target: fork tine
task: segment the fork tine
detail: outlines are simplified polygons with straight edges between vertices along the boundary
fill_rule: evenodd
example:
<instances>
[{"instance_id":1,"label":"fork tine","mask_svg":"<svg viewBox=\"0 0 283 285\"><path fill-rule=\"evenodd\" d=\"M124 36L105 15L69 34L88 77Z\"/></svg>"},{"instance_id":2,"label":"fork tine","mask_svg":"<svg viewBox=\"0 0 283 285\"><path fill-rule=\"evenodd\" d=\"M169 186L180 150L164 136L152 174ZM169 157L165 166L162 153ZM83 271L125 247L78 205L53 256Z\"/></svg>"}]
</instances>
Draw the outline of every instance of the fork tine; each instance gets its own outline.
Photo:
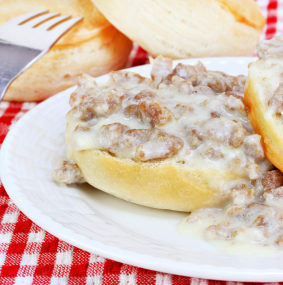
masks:
<instances>
[{"instance_id":1,"label":"fork tine","mask_svg":"<svg viewBox=\"0 0 283 285\"><path fill-rule=\"evenodd\" d=\"M54 13L46 13L35 18L26 22L24 25L27 27L27 26L32 27L36 26L37 25L41 26L39 24L49 19L50 18L52 18L60 15L60 13L56 12Z\"/></svg>"},{"instance_id":2,"label":"fork tine","mask_svg":"<svg viewBox=\"0 0 283 285\"><path fill-rule=\"evenodd\" d=\"M48 21L47 21L38 27L38 28L42 29L47 30L51 28L57 24L61 23L60 22L65 20L71 17L71 16L64 15L62 16L51 19Z\"/></svg>"},{"instance_id":3,"label":"fork tine","mask_svg":"<svg viewBox=\"0 0 283 285\"><path fill-rule=\"evenodd\" d=\"M82 17L76 17L78 18L73 18L62 23L57 26L53 29L50 31L56 34L60 35L64 33L74 26L76 24L84 18Z\"/></svg>"},{"instance_id":4,"label":"fork tine","mask_svg":"<svg viewBox=\"0 0 283 285\"><path fill-rule=\"evenodd\" d=\"M48 12L47 8L46 10L42 10L33 12L18 16L19 17L14 18L4 24L7 25L5 24L10 24L17 25L22 23L33 17L35 17Z\"/></svg>"}]
</instances>

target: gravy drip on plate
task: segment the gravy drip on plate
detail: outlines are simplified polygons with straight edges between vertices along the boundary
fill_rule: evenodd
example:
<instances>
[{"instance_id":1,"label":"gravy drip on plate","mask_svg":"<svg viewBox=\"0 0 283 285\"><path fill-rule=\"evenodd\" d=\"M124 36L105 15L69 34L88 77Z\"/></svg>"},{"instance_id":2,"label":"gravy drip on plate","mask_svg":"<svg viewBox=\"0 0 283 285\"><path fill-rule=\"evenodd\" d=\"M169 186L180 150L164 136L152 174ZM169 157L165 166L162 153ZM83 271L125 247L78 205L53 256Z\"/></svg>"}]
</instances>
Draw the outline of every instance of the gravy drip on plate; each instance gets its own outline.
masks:
<instances>
[{"instance_id":1,"label":"gravy drip on plate","mask_svg":"<svg viewBox=\"0 0 283 285\"><path fill-rule=\"evenodd\" d=\"M188 234L192 236L202 237L210 241L218 247L230 252L242 254L247 254L247 252L243 252L242 249L248 250L252 248L253 253L276 253L278 248L283 248L283 174L278 170L272 170L265 173L261 181L259 181L257 187L254 187L246 185L240 189L235 188L231 192L231 201L227 206L222 209L218 208L207 208L196 210L182 221L180 225L180 231Z\"/></svg>"}]
</instances>

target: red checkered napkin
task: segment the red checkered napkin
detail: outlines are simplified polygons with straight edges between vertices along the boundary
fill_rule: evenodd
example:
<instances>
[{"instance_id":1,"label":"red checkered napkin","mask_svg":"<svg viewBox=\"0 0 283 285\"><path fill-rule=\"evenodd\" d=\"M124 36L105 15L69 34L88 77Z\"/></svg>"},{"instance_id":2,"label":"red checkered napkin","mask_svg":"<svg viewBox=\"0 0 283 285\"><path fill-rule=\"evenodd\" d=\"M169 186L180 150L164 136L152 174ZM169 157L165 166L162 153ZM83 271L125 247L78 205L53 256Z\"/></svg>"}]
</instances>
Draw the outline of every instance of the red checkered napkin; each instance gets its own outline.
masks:
<instances>
[{"instance_id":1,"label":"red checkered napkin","mask_svg":"<svg viewBox=\"0 0 283 285\"><path fill-rule=\"evenodd\" d=\"M7 195L0 181L0 284L51 284L55 285L64 284L70 284L77 285L81 284L104 285L113 285L117 284L124 285L149 285L153 284L160 285L177 285L192 284L196 285L217 284L241 284L241 283L218 281L213 281L161 273L154 271L147 270L116 262L81 250L58 239L36 225L23 214L19 210L12 202ZM279 1L271 0L257 0L258 3L264 15L267 19L267 25L265 29L263 38L271 38L276 34L283 33L283 0ZM12 103L2 102L0 105L0 146L10 126L18 120L24 113L28 111L36 105L35 103ZM129 67L143 64L147 62L147 53L135 44L128 62Z\"/></svg>"}]
</instances>

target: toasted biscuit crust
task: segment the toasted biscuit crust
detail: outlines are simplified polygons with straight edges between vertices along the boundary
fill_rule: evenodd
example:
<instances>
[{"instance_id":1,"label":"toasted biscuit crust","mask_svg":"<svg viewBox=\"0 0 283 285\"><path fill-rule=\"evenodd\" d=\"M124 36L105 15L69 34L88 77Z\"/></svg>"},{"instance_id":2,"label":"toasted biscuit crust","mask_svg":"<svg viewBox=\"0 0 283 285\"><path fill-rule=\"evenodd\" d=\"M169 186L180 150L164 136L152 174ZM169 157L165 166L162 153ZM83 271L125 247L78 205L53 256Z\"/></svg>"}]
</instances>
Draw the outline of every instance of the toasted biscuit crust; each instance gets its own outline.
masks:
<instances>
[{"instance_id":1,"label":"toasted biscuit crust","mask_svg":"<svg viewBox=\"0 0 283 285\"><path fill-rule=\"evenodd\" d=\"M262 142L266 157L279 169L283 172L283 139L282 124L273 116L268 113L267 97L272 84L270 83L275 75L270 66L266 65L265 60L263 59L249 65L249 74L245 91L244 103L249 107L249 118L252 125L256 132L262 136ZM262 76L261 71L270 69L269 76Z\"/></svg>"},{"instance_id":2,"label":"toasted biscuit crust","mask_svg":"<svg viewBox=\"0 0 283 285\"><path fill-rule=\"evenodd\" d=\"M209 169L202 170L198 169L192 169L173 164L163 163L139 163L114 157L105 152L97 150L85 150L83 151L73 151L71 155L73 160L78 164L86 181L93 186L117 197L125 200L146 206L156 208L188 212L201 207L215 207L223 205L229 198L220 192L221 184L239 178L243 178L239 174L231 172L225 172Z\"/></svg>"}]
</instances>

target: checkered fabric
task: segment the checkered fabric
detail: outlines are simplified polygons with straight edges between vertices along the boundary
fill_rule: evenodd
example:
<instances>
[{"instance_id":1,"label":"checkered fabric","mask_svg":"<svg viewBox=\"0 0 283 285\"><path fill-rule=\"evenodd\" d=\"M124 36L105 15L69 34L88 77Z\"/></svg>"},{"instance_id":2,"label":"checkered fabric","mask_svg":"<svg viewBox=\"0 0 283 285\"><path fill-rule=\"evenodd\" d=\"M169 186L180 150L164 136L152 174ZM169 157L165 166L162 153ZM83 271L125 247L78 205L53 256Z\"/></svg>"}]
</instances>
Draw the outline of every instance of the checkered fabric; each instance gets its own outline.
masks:
<instances>
[{"instance_id":1,"label":"checkered fabric","mask_svg":"<svg viewBox=\"0 0 283 285\"><path fill-rule=\"evenodd\" d=\"M242 284L230 282L206 280L161 273L131 266L110 260L97 255L86 252L58 239L36 225L23 214L19 210L8 197L3 186L0 181L0 284L74 284L113 285L117 284L126 285L133 285L137 284L141 285L154 284L158 285L211 284ZM258 0L258 3L266 18L267 22L263 37L270 39L276 34L283 33L283 0L279 1L273 0ZM36 103L13 103L2 102L0 105L0 147L11 125L15 123L25 113L34 107ZM148 61L146 52L138 46L134 45L128 62L128 66L134 66L143 64Z\"/></svg>"}]
</instances>

